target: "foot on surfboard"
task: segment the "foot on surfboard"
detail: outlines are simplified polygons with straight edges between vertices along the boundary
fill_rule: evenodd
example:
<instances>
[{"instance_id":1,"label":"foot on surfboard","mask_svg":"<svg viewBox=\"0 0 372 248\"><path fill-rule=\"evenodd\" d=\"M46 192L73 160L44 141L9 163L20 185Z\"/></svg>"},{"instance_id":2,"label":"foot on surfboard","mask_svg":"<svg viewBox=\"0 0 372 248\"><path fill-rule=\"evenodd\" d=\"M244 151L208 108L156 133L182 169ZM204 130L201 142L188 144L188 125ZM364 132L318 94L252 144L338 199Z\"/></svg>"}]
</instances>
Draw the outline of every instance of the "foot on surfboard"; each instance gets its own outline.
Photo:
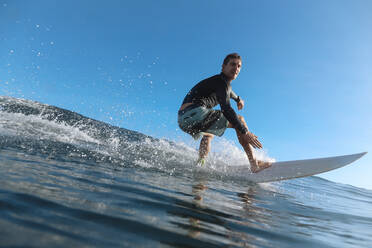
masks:
<instances>
[{"instance_id":1,"label":"foot on surfboard","mask_svg":"<svg viewBox=\"0 0 372 248\"><path fill-rule=\"evenodd\" d=\"M257 173L265 169L270 167L272 164L272 162L269 162L259 160L255 161L255 164L253 164L251 162L251 172L253 173Z\"/></svg>"},{"instance_id":2,"label":"foot on surfboard","mask_svg":"<svg viewBox=\"0 0 372 248\"><path fill-rule=\"evenodd\" d=\"M205 158L199 158L197 162L197 166L203 167L204 166L206 161L205 162Z\"/></svg>"}]
</instances>

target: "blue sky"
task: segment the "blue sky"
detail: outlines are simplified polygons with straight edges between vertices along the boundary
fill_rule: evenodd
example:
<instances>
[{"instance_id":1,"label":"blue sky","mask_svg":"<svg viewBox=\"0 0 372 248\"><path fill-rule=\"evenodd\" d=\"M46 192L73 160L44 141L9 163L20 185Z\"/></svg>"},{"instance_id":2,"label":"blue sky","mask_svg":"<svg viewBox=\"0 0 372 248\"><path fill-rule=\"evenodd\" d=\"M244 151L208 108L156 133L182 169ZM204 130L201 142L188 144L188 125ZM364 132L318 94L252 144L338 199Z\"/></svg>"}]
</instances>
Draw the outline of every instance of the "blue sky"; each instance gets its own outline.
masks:
<instances>
[{"instance_id":1,"label":"blue sky","mask_svg":"<svg viewBox=\"0 0 372 248\"><path fill-rule=\"evenodd\" d=\"M34 100L72 110L99 120L154 136L199 145L177 128L176 113L187 91L200 80L220 72L222 60L227 53L238 52L243 58L243 66L240 75L232 84L234 91L245 100L246 107L238 113L244 116L250 129L259 136L269 155L279 161L340 155L372 150L371 112L372 72L372 2L368 0L347 1L343 0L311 1L277 0L255 1L248 0L224 1L176 1L172 0L156 1L4 1L0 1L0 94ZM372 189L372 157L368 155L352 165L323 175L326 179ZM229 129L224 137L236 143L235 133Z\"/></svg>"}]
</instances>

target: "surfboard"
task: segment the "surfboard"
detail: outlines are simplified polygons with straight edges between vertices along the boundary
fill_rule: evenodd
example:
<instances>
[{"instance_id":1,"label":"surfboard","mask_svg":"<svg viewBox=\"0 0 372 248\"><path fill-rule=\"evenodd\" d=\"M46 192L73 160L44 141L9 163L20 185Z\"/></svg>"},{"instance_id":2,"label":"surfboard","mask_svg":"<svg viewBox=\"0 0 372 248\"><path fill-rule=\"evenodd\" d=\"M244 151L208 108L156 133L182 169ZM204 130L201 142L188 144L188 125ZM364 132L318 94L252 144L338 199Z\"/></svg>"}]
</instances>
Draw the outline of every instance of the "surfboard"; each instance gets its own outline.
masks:
<instances>
[{"instance_id":1,"label":"surfboard","mask_svg":"<svg viewBox=\"0 0 372 248\"><path fill-rule=\"evenodd\" d=\"M341 156L310 159L302 160L298 160L278 162L273 163L272 166L257 173L250 173L248 167L249 166L232 166L228 168L234 170L234 173L244 174L244 175L249 181L257 183L269 182L285 180L304 177L310 176L318 174L340 168L353 162L364 156L368 152L354 154Z\"/></svg>"}]
</instances>

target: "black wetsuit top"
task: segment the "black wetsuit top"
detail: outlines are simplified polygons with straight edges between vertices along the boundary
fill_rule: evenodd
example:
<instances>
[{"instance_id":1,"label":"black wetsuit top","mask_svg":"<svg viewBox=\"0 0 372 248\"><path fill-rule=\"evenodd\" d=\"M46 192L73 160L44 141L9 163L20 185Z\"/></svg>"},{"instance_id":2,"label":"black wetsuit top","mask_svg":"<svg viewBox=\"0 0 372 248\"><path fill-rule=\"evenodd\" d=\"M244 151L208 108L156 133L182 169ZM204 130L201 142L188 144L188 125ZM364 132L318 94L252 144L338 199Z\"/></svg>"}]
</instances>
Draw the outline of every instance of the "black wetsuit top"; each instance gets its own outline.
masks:
<instances>
[{"instance_id":1,"label":"black wetsuit top","mask_svg":"<svg viewBox=\"0 0 372 248\"><path fill-rule=\"evenodd\" d=\"M234 110L230 104L230 97L237 101L238 99L235 93L232 91L231 86L226 77L223 73L222 73L201 81L192 88L188 93L184 99L182 104L191 103L208 108L212 108L220 104L222 113L231 124L238 129L241 133L245 134L248 130L240 120Z\"/></svg>"}]
</instances>

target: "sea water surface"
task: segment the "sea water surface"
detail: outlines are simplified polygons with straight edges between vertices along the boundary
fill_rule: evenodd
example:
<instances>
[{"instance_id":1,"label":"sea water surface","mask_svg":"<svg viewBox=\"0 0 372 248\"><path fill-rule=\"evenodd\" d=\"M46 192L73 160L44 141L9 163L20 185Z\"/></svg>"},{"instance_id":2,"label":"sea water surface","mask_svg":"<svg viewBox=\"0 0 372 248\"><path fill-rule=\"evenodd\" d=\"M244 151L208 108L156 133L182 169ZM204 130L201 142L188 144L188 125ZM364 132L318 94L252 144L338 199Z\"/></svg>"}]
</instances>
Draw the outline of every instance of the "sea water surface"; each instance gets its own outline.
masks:
<instances>
[{"instance_id":1,"label":"sea water surface","mask_svg":"<svg viewBox=\"0 0 372 248\"><path fill-rule=\"evenodd\" d=\"M205 168L195 168L197 151L184 144L158 139L91 119L70 111L31 101L0 96L0 247L372 247L372 191L332 182L317 177L313 177L266 184L253 184L246 181L243 176L226 173L234 161L221 154L212 154L211 159ZM231 151L237 148L227 146Z\"/></svg>"}]
</instances>

